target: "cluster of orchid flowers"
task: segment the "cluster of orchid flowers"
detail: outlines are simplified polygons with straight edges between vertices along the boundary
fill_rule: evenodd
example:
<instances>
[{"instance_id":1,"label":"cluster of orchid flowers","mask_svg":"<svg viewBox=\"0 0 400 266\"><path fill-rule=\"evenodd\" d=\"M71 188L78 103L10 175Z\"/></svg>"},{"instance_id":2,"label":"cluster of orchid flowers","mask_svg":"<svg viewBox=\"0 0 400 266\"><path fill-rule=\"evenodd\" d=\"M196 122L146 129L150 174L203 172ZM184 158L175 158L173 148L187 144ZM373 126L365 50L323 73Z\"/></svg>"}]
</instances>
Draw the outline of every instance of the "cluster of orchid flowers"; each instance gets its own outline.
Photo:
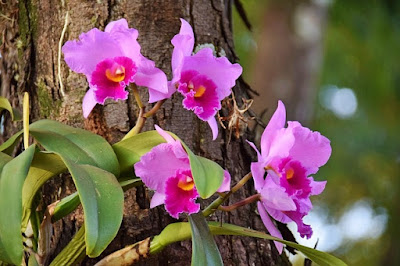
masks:
<instances>
[{"instance_id":1,"label":"cluster of orchid flowers","mask_svg":"<svg viewBox=\"0 0 400 266\"><path fill-rule=\"evenodd\" d=\"M231 94L231 90L242 71L240 64L233 64L225 57L215 57L211 48L203 48L193 55L195 40L193 30L189 23L182 19L180 31L171 41L174 47L172 55L172 78L169 82L164 72L155 66L155 63L142 55L137 41L138 31L129 27L125 18L107 24L104 32L95 28L86 33L81 34L78 41L67 41L62 49L66 63L73 71L85 74L90 87L83 99L83 114L86 119L96 104L103 104L107 98L118 100L127 100L128 94L126 88L130 83L149 88L149 104L170 98L177 91L184 96L182 104L185 109L193 111L200 119L208 123L212 131L213 139L217 138L218 126L215 116L221 108L221 101ZM312 228L302 222L312 207L310 196L319 194L324 190L326 182L316 182L310 175L315 174L321 166L327 162L331 153L330 141L318 132L314 132L295 121L286 123L286 111L283 103L279 101L278 106L261 138L260 153L252 142L248 142L258 153L258 162L251 163L251 171L257 193L252 198L257 200L258 211L265 226L272 236L282 238L281 234L274 224L270 217L283 223L295 222L302 237L311 238ZM134 166L136 176L140 177L147 187L155 191L150 204L151 208L164 204L167 212L174 218L179 218L180 213L190 214L199 212L200 204L195 202L199 196L192 175L188 155L180 142L156 125L156 129L166 142L156 146L143 156ZM225 192L230 190L231 175L225 170L222 184L217 192ZM275 242L278 251L282 253L283 245Z\"/></svg>"}]
</instances>

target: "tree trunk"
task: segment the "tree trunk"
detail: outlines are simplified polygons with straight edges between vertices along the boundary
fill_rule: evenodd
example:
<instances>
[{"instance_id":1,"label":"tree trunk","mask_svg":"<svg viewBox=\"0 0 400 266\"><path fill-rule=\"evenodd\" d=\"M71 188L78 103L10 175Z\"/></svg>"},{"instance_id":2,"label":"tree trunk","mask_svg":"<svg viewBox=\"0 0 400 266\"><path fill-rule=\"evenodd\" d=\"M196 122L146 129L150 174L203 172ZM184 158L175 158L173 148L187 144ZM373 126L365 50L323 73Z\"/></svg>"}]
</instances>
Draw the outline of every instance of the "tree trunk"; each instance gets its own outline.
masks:
<instances>
[{"instance_id":1,"label":"tree trunk","mask_svg":"<svg viewBox=\"0 0 400 266\"><path fill-rule=\"evenodd\" d=\"M235 58L233 47L230 1L187 1L183 0L131 1L122 0L94 1L71 0L67 1L43 0L20 0L0 5L2 15L0 29L2 34L0 68L1 72L2 96L9 98L15 107L21 108L23 91L28 91L31 96L31 121L45 118L54 119L76 127L82 127L101 135L114 144L134 125L138 113L133 97L129 97L127 101L107 101L104 106L97 106L87 120L83 119L81 108L82 99L88 87L85 77L71 71L61 58L61 68L58 70L58 45L64 24L65 13L69 12L70 20L63 42L78 38L79 34L95 27L102 29L111 21L121 18L127 18L129 26L139 30L139 41L144 55L152 60L170 76L171 38L179 32L180 23L179 18L184 18L193 26L197 43L213 43L218 50L222 48L233 62ZM153 129L154 123L175 133L197 154L214 160L230 172L234 182L238 180L250 170L249 165L254 155L243 138L228 142L229 132L222 130L217 140L211 142L212 136L207 123L202 122L190 112L182 108L182 96L176 94L164 103L163 108L154 118L148 120L145 130ZM125 193L125 207L123 223L118 235L102 256L110 253L123 247L159 233L167 224L176 221L165 212L163 207L149 209L149 193L144 187L132 188ZM241 237L217 237L217 243L222 254L225 265L288 265L287 259L279 256L273 244L267 241ZM61 251L82 224L83 218L82 209L79 209L54 225L53 250L53 258ZM188 265L191 257L190 241L170 245L160 255L152 257L142 263L148 265ZM215 220L223 219L223 221L258 230L266 230L255 211L255 205L250 205L231 213L214 216ZM75 191L73 183L66 175L47 183L43 189L43 198L44 206ZM3 141L20 129L21 125L12 123L6 114L4 122L4 131L1 137ZM229 200L234 202L255 192L249 183ZM237 99L248 96L239 83L234 89ZM98 259L84 259L82 265L93 265ZM64 85L65 97L60 91L59 71ZM145 90L141 90L143 97L147 97Z\"/></svg>"}]
</instances>

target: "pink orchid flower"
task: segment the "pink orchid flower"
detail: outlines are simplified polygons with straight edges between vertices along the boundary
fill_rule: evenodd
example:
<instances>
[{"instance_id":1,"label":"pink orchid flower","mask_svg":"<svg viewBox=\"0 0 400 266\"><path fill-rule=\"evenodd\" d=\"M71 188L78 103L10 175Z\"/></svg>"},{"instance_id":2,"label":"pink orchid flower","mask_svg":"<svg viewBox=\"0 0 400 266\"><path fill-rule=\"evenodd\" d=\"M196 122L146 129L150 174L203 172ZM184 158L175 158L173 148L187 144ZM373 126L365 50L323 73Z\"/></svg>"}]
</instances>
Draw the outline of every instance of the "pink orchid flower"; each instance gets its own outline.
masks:
<instances>
[{"instance_id":1,"label":"pink orchid flower","mask_svg":"<svg viewBox=\"0 0 400 266\"><path fill-rule=\"evenodd\" d=\"M150 151L142 156L139 162L134 165L136 175L141 178L146 186L155 191L150 203L150 207L153 208L164 203L166 211L174 218L178 218L180 213L184 212L189 214L196 213L200 210L200 204L195 202L199 195L196 189L192 175L188 156L182 146L181 142L172 138L168 133L164 131L159 127L155 126L158 132L167 142L156 146ZM230 182L231 178L228 172L224 170L224 179L222 184L218 190L219 193L230 190Z\"/></svg>"},{"instance_id":2,"label":"pink orchid flower","mask_svg":"<svg viewBox=\"0 0 400 266\"><path fill-rule=\"evenodd\" d=\"M141 47L137 41L138 31L128 27L128 22L124 19L119 20L109 23L106 27L104 32L96 28L80 35L78 41L75 40L66 42L62 49L66 63L75 72L85 74L89 83L90 88L87 92L83 100L83 115L86 118L97 103L103 104L107 98L111 98L115 100L124 100L128 98L128 93L125 89L126 86L133 82L140 86L148 87L149 91L149 102L154 102L162 99L167 98L168 86L166 74L155 66L154 62L144 57L140 52Z\"/></svg>"},{"instance_id":3,"label":"pink orchid flower","mask_svg":"<svg viewBox=\"0 0 400 266\"><path fill-rule=\"evenodd\" d=\"M251 163L251 170L254 180L255 188L261 195L261 200L258 204L258 210L263 222L270 234L281 239L283 237L271 220L269 216L280 222L285 223L293 221L297 224L298 231L302 237L310 238L312 234L312 230L310 226L303 223L302 219L311 210L312 206L309 196L321 194L326 185L326 181L320 182L316 182L309 175L316 173L320 167L327 162L331 154L330 140L323 136L318 132L314 132L309 129L304 127L297 121L288 122L288 127L284 128L286 121L286 112L284 104L279 100L277 109L273 115L261 138L261 154L256 148L253 143L248 142L257 151L258 157L258 162ZM283 246L281 243L275 242L278 251L282 252Z\"/></svg>"},{"instance_id":4,"label":"pink orchid flower","mask_svg":"<svg viewBox=\"0 0 400 266\"><path fill-rule=\"evenodd\" d=\"M242 67L238 64L231 64L226 57L215 57L211 48L204 48L192 55L195 40L193 30L189 23L181 18L181 26L179 34L175 35L171 42L174 47L172 58L172 67L173 77L170 83L169 88L170 95L176 89L184 96L183 105L187 110L192 110L202 121L207 121L211 128L214 141L217 137L218 133L218 126L215 117L217 111L221 109L221 101L231 94L231 89L235 84L236 79L242 74Z\"/></svg>"}]
</instances>

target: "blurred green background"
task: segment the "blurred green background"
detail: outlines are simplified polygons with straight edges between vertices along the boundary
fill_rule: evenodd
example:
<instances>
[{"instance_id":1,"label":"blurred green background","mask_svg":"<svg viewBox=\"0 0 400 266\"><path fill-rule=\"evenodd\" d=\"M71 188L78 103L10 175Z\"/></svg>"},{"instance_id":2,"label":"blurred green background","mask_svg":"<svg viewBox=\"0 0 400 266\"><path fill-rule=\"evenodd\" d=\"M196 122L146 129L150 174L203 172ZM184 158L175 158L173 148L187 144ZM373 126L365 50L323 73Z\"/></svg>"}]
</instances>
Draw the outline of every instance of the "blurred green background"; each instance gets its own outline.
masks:
<instances>
[{"instance_id":1,"label":"blurred green background","mask_svg":"<svg viewBox=\"0 0 400 266\"><path fill-rule=\"evenodd\" d=\"M341 258L350 265L400 265L400 248L397 243L400 236L400 116L400 1L389 0L373 1L340 0L296 1L284 0L280 1L242 0L243 7L252 25L252 32L247 29L236 8L234 15L234 32L236 49L241 63L245 69L244 78L257 92L269 91L259 97L254 96L256 113L261 113L263 105L270 117L278 99L283 97L288 109L288 120L298 119L305 125L320 132L331 140L333 152L330 161L320 169L315 179L329 181L323 195L312 198L315 208L307 219L314 230L314 236L307 244L313 247L319 238L318 249L330 252ZM310 78L304 84L311 102L306 102L293 91L302 89L297 80L292 81L294 75L285 75L285 70ZM302 41L298 29L299 23L303 23L310 42ZM261 83L255 73L260 72L258 76L269 75L272 68L280 71ZM296 111L311 106L310 116L303 118ZM286 82L278 90L276 83L271 82L278 76ZM261 67L256 62L261 60L270 66ZM294 110L290 110L289 103L301 106ZM289 49L281 53L278 48L286 45ZM303 57L308 53L318 55ZM273 45L280 38L281 44ZM308 10L311 12L298 12L298 10Z\"/></svg>"}]
</instances>

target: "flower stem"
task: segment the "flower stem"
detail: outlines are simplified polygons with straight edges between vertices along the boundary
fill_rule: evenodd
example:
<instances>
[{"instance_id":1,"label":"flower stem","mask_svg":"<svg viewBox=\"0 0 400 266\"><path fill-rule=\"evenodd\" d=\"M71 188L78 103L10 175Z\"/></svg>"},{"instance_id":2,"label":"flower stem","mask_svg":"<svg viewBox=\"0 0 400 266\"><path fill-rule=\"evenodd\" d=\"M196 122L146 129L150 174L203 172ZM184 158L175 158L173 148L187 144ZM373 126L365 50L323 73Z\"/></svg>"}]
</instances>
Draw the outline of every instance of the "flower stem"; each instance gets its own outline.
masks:
<instances>
[{"instance_id":1,"label":"flower stem","mask_svg":"<svg viewBox=\"0 0 400 266\"><path fill-rule=\"evenodd\" d=\"M153 116L160 108L165 101L166 99L158 101L155 105L154 105L152 109L145 113L144 114L143 116L146 118Z\"/></svg>"},{"instance_id":2,"label":"flower stem","mask_svg":"<svg viewBox=\"0 0 400 266\"><path fill-rule=\"evenodd\" d=\"M138 106L140 109L143 108L144 108L144 106L141 100L140 95L137 88L136 84L133 83L131 86L132 87L132 91Z\"/></svg>"},{"instance_id":3,"label":"flower stem","mask_svg":"<svg viewBox=\"0 0 400 266\"><path fill-rule=\"evenodd\" d=\"M219 205L218 210L220 210L228 212L232 211L240 207L251 203L256 201L260 200L260 194L255 194L243 200L229 206L220 206Z\"/></svg>"},{"instance_id":4,"label":"flower stem","mask_svg":"<svg viewBox=\"0 0 400 266\"><path fill-rule=\"evenodd\" d=\"M144 111L145 107L141 107L140 109L138 118L135 125L122 139L123 140L127 139L140 133L144 125L147 118L142 115L144 115Z\"/></svg>"},{"instance_id":5,"label":"flower stem","mask_svg":"<svg viewBox=\"0 0 400 266\"><path fill-rule=\"evenodd\" d=\"M205 209L203 211L203 216L207 217L208 216L212 214L217 210L218 210L218 207L229 198L229 196L238 190L251 178L252 178L252 173L250 172L243 177L229 192L223 195L221 195L215 200Z\"/></svg>"}]
</instances>

